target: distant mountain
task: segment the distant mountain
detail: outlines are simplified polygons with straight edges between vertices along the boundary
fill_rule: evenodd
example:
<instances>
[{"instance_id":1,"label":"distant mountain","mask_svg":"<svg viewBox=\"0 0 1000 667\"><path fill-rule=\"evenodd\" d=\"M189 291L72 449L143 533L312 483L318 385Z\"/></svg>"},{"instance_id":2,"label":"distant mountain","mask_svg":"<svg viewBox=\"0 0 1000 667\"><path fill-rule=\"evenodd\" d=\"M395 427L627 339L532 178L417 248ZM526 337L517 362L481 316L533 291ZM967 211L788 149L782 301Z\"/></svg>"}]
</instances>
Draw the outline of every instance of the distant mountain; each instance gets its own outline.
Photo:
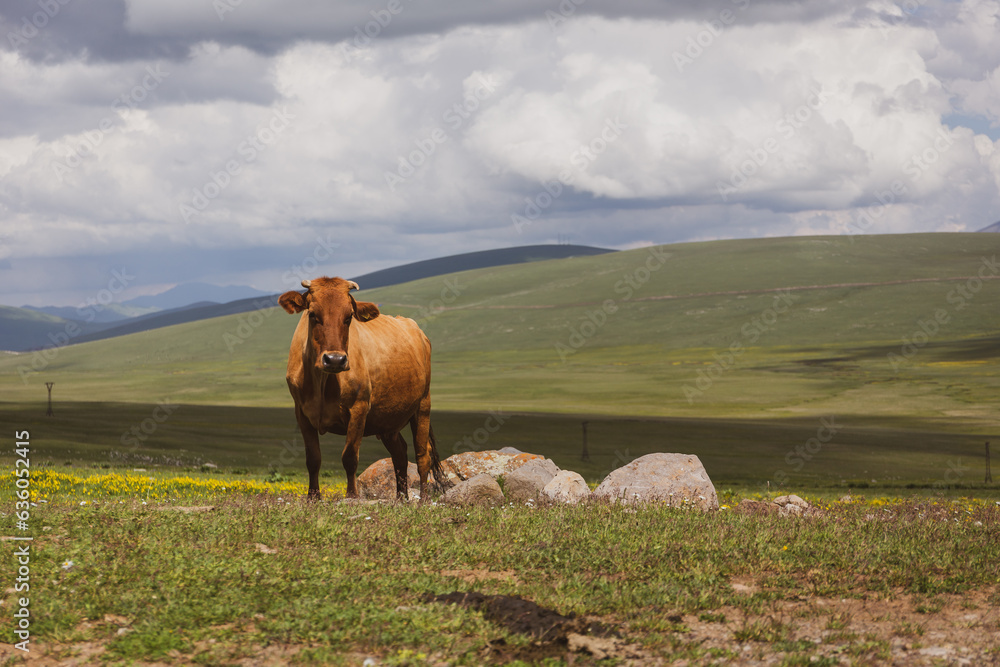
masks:
<instances>
[{"instance_id":1,"label":"distant mountain","mask_svg":"<svg viewBox=\"0 0 1000 667\"><path fill-rule=\"evenodd\" d=\"M278 294L271 294L250 288L233 286L224 288L198 283L185 283L153 297L139 297L120 304L127 307L166 308L166 304L183 301L185 293L191 299L180 306L114 322L85 324L28 309L9 308L0 310L0 350L20 351L43 348L66 343L64 333L68 328L75 332L67 341L73 344L104 339L189 322L276 306ZM372 289L465 270L573 257L597 255L615 251L585 246L561 245L535 245L475 252L422 261L373 272L353 278L364 289ZM224 303L212 302L239 292L235 290L246 290L252 293L248 298L238 298Z\"/></svg>"},{"instance_id":2,"label":"distant mountain","mask_svg":"<svg viewBox=\"0 0 1000 667\"><path fill-rule=\"evenodd\" d=\"M1000 220L982 229L978 230L978 233L986 233L991 232L996 233L1000 232Z\"/></svg>"},{"instance_id":3,"label":"distant mountain","mask_svg":"<svg viewBox=\"0 0 1000 667\"><path fill-rule=\"evenodd\" d=\"M142 296L131 299L121 304L125 306L162 310L182 308L197 302L211 302L221 304L243 299L265 296L269 293L249 287L233 285L222 287L205 283L182 283L160 294Z\"/></svg>"}]
</instances>

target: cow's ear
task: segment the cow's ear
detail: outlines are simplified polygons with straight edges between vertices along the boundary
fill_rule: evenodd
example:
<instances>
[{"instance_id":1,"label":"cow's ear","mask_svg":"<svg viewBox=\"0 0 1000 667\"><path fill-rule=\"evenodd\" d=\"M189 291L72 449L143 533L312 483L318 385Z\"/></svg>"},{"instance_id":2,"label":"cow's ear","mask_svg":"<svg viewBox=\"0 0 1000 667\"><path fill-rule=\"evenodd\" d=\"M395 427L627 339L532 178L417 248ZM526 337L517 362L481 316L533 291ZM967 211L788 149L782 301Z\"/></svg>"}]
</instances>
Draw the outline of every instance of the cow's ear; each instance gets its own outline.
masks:
<instances>
[{"instance_id":1,"label":"cow's ear","mask_svg":"<svg viewBox=\"0 0 1000 667\"><path fill-rule=\"evenodd\" d=\"M361 321L369 321L379 316L380 312L376 304L369 302L362 302L354 301L354 311L357 318Z\"/></svg>"},{"instance_id":2,"label":"cow's ear","mask_svg":"<svg viewBox=\"0 0 1000 667\"><path fill-rule=\"evenodd\" d=\"M281 295L278 300L278 303L287 313L292 314L300 312L306 308L306 301L305 297L302 293L295 291L290 291Z\"/></svg>"}]
</instances>

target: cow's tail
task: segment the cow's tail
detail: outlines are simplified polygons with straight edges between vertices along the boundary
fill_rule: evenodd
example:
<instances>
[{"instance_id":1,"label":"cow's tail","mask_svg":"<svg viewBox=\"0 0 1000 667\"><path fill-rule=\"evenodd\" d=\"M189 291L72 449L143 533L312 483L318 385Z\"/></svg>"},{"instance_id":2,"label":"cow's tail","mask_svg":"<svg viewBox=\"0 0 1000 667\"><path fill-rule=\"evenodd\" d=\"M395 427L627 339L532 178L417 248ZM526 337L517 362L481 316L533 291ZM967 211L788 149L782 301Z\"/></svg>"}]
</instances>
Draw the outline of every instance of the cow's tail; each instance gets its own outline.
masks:
<instances>
[{"instance_id":1,"label":"cow's tail","mask_svg":"<svg viewBox=\"0 0 1000 667\"><path fill-rule=\"evenodd\" d=\"M431 469L437 483L442 490L446 490L454 485L443 469L438 453L432 425L429 428L429 446L431 458Z\"/></svg>"}]
</instances>

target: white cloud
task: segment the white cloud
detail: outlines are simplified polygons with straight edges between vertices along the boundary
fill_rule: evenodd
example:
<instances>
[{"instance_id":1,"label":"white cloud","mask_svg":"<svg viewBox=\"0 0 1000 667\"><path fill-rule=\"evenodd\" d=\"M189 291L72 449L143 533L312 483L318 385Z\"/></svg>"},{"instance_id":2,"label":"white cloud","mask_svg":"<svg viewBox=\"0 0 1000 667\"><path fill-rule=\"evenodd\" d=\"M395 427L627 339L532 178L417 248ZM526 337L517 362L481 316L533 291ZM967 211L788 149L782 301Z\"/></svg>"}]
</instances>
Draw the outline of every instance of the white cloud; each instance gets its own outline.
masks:
<instances>
[{"instance_id":1,"label":"white cloud","mask_svg":"<svg viewBox=\"0 0 1000 667\"><path fill-rule=\"evenodd\" d=\"M894 204L867 232L978 228L993 221L1000 198L1000 152L992 139L961 127L950 129L942 119L956 113L999 118L1000 53L982 26L996 19L998 2L972 0L909 14L893 7L802 6L796 18L779 19L773 4L734 9L721 28L706 27L705 19L726 17L691 6L658 15L647 2L626 18L579 14L553 28L537 7L515 4L462 26L432 12L400 13L397 38L386 32L359 49L348 35L368 11L323 14L345 34L345 42L287 37L303 30L303 17L268 4L244 3L220 22L209 3L156 3L132 0L128 26L136 34L212 35L192 45L185 58L69 59L46 61L0 51L0 94L10 101L0 125L0 222L10 238L3 252L26 259L150 251L169 253L301 247L331 229L343 245L345 274L443 254L571 236L574 242L618 247L685 239L839 232L895 187ZM282 274L296 250L273 265L211 270L230 281ZM234 26L268 32L288 41L272 52L232 41ZM512 214L525 215L534 203L539 213L526 228L514 228ZM961 66L966 55L982 70Z\"/></svg>"}]
</instances>

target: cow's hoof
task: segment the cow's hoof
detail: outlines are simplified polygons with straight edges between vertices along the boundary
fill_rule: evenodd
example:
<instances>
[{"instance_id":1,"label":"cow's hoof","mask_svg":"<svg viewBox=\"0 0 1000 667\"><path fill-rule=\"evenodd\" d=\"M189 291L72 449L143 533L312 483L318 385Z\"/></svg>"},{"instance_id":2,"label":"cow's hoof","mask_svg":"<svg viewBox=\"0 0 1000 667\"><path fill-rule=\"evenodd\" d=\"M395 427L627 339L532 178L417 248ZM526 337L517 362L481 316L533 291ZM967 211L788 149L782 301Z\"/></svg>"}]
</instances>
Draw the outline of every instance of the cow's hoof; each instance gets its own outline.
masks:
<instances>
[{"instance_id":1,"label":"cow's hoof","mask_svg":"<svg viewBox=\"0 0 1000 667\"><path fill-rule=\"evenodd\" d=\"M321 500L321 494L319 490L315 490L311 489L308 493L308 500L313 501L317 501Z\"/></svg>"}]
</instances>

